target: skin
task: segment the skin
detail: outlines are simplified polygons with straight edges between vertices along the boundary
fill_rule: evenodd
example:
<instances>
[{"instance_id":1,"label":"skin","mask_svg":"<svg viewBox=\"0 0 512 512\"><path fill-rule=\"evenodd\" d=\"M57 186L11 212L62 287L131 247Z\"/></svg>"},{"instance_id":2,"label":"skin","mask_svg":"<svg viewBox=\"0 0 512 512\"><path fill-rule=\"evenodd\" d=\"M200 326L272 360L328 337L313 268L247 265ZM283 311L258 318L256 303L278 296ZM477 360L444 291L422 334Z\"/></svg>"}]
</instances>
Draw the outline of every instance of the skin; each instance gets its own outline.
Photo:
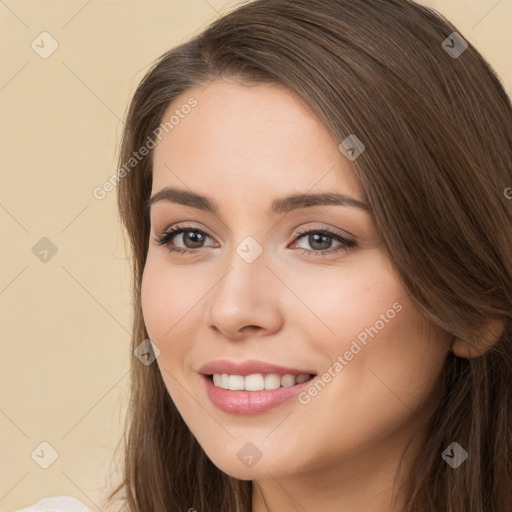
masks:
<instances>
[{"instance_id":1,"label":"skin","mask_svg":"<svg viewBox=\"0 0 512 512\"><path fill-rule=\"evenodd\" d=\"M394 497L401 503L400 486L415 454L425 439L426 419L436 405L443 365L449 350L447 337L434 328L407 297L368 211L350 206L321 205L276 215L268 213L272 200L294 193L335 192L365 201L351 162L338 149L338 142L307 106L291 92L274 84L244 85L226 78L186 92L169 106L165 120L192 96L199 103L155 146L152 195L166 187L176 187L208 196L219 207L216 214L162 200L151 207L151 232L141 291L144 320L151 340L161 350L157 362L169 393L194 436L217 467L238 479L253 480L253 511L279 511L392 512ZM372 326L397 302L402 308L307 405L294 399L261 415L245 416L225 413L209 402L197 372L204 363L221 358L237 361L257 359L324 374L365 328ZM155 241L167 228L183 222L207 233L201 254L175 254ZM298 229L329 229L357 241L357 246L336 253L307 256L302 249L330 251L341 246L334 237L328 249L313 245L306 235L296 241ZM246 236L252 236L264 251L249 265L235 250ZM252 468L245 467L236 454L247 442L253 443L263 455ZM182 234L169 243L187 251L199 246ZM398 464L409 440L411 444L398 473Z\"/></svg>"}]
</instances>

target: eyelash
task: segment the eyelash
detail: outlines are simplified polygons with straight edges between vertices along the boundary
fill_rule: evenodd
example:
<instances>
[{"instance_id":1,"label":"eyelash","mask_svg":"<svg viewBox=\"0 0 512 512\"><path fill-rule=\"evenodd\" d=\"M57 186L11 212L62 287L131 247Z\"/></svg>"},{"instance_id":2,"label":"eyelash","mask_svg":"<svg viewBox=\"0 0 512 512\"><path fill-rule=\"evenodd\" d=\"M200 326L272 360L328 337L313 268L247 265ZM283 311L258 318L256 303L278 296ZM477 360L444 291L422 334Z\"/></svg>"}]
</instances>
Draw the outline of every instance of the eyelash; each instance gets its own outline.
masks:
<instances>
[{"instance_id":1,"label":"eyelash","mask_svg":"<svg viewBox=\"0 0 512 512\"><path fill-rule=\"evenodd\" d=\"M333 231L326 228L320 229L305 229L298 232L293 242L297 241L307 234L321 234L334 239L342 244L335 249L319 250L299 249L303 255L310 256L316 256L329 255L335 253L341 253L349 250L357 245L355 241L346 238ZM192 226L178 226L168 229L161 235L154 238L157 244L163 246L165 245L169 251L176 254L180 254L188 256L200 254L207 248L192 249L184 249L172 247L169 243L178 235L187 232L196 232L206 236L212 238L209 233Z\"/></svg>"}]
</instances>

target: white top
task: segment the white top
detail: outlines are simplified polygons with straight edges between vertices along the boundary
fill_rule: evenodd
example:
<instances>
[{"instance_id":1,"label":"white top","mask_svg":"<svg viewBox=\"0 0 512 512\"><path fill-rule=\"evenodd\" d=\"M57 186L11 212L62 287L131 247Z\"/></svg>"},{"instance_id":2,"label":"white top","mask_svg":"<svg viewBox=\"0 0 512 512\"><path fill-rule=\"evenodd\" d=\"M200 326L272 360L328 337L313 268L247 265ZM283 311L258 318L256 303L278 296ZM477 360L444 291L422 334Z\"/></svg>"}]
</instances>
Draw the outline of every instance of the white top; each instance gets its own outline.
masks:
<instances>
[{"instance_id":1,"label":"white top","mask_svg":"<svg viewBox=\"0 0 512 512\"><path fill-rule=\"evenodd\" d=\"M18 512L91 512L87 506L78 500L68 496L59 496L55 497L45 498L33 505L17 511Z\"/></svg>"}]
</instances>

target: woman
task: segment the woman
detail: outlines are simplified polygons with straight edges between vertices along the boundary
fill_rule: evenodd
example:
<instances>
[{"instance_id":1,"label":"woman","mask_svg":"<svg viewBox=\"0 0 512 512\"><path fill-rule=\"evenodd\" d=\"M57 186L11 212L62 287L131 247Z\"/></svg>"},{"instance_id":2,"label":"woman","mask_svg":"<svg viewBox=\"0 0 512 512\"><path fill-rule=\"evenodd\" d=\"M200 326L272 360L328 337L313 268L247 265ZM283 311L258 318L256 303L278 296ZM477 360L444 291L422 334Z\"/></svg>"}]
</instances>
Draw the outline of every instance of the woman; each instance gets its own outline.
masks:
<instances>
[{"instance_id":1,"label":"woman","mask_svg":"<svg viewBox=\"0 0 512 512\"><path fill-rule=\"evenodd\" d=\"M123 136L118 187L119 209L132 247L134 306L132 393L124 446L124 481L111 498L122 492L129 511L287 512L292 510L505 512L511 501L512 253L511 248L512 106L497 76L472 45L438 14L409 0L257 0L219 19L200 35L163 55L143 79L132 100Z\"/></svg>"}]
</instances>

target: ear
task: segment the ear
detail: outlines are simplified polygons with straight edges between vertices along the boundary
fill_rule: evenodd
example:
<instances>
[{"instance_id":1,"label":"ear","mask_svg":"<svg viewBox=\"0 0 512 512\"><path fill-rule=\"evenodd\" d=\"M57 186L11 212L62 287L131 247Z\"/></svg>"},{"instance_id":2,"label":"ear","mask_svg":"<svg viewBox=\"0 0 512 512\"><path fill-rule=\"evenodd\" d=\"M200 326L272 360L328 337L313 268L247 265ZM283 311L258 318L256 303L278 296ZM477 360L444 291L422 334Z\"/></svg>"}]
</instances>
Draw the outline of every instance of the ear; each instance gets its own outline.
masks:
<instances>
[{"instance_id":1,"label":"ear","mask_svg":"<svg viewBox=\"0 0 512 512\"><path fill-rule=\"evenodd\" d=\"M503 333L506 323L506 317L493 317L477 334L473 336L471 341L458 338L454 339L451 346L452 351L456 356L469 359L478 357L486 353L497 341Z\"/></svg>"}]
</instances>

